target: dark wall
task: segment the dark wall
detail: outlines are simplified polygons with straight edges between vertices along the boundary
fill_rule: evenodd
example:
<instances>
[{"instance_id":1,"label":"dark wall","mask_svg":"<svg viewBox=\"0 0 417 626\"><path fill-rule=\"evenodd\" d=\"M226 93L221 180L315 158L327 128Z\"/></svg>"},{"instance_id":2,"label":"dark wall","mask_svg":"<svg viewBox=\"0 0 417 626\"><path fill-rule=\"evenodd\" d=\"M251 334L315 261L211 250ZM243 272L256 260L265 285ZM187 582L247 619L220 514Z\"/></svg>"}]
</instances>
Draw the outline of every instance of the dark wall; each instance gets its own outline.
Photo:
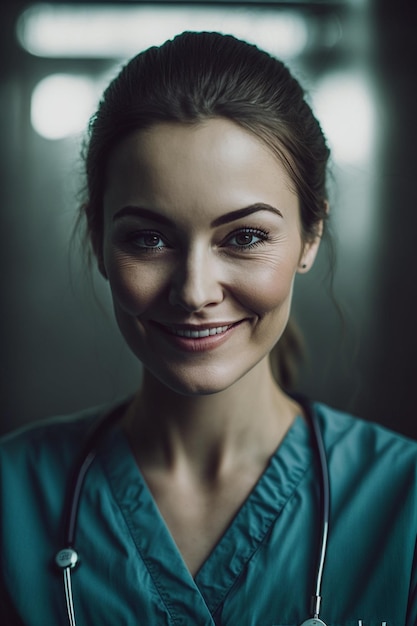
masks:
<instances>
[{"instance_id":1,"label":"dark wall","mask_svg":"<svg viewBox=\"0 0 417 626\"><path fill-rule=\"evenodd\" d=\"M367 63L375 90L375 104L378 117L376 161L367 171L366 176L373 179L373 217L372 232L354 255L346 249L345 232L342 227L337 230L339 264L335 282L335 295L344 309L345 322L341 322L331 306L327 311L325 324L320 319L320 313L311 322L307 315L302 327L308 327L307 340L312 356L310 362L303 370L301 382L308 393L417 439L417 417L415 407L417 336L417 244L416 240L417 224L417 124L416 120L417 102L417 5L411 0L393 3L388 0L370 1L366 24L369 45ZM348 214L358 197L354 184L338 198L341 210ZM308 294L314 302L314 288Z\"/></svg>"},{"instance_id":2,"label":"dark wall","mask_svg":"<svg viewBox=\"0 0 417 626\"><path fill-rule=\"evenodd\" d=\"M417 151L417 39L415 35L417 27L417 5L411 0L394 3L387 0L374 0L372 25L374 44L372 63L384 102L385 123L381 133L381 147L379 161L381 183L378 194L381 231L377 251L378 272L374 298L376 312L373 332L372 353L368 375L369 388L363 391L359 405L363 412L396 429L417 437L416 385L417 379L417 237Z\"/></svg>"},{"instance_id":3,"label":"dark wall","mask_svg":"<svg viewBox=\"0 0 417 626\"><path fill-rule=\"evenodd\" d=\"M417 438L417 421L414 408L417 341L416 323L417 317L416 295L417 275L416 242L417 224L416 91L417 27L413 3L393 3L386 0L373 0L361 26L367 30L366 63L374 84L378 119L376 160L356 168L336 168L332 216L339 259L334 279L334 294L345 311L341 321L325 280L329 260L324 249L312 274L297 281L294 305L295 315L304 332L309 356L301 372L300 388L314 397ZM113 321L105 283L94 272L92 279L86 275L80 251L69 252L69 241L74 222L79 186L79 137L50 143L32 131L29 116L30 93L39 79L47 73L74 68L74 63L34 59L17 46L14 34L15 19L24 2L2 3L0 26L1 68L0 82L1 244L2 290L2 414L0 428L3 432L35 419L110 400L133 390L140 377L140 368L123 343ZM366 207L368 189L372 189L372 221L370 232L363 233L347 228L355 207ZM336 60L329 57L303 59L300 70L312 81ZM92 72L106 71L106 62L88 62Z\"/></svg>"}]
</instances>

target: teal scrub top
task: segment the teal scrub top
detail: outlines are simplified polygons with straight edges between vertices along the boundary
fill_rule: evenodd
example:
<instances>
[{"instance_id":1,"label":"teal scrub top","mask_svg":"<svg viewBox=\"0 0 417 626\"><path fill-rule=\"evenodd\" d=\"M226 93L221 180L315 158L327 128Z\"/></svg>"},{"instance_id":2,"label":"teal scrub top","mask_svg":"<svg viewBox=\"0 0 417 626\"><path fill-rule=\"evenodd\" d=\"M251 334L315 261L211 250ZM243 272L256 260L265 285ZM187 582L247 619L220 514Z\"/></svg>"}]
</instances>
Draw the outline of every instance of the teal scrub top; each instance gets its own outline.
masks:
<instances>
[{"instance_id":1,"label":"teal scrub top","mask_svg":"<svg viewBox=\"0 0 417 626\"><path fill-rule=\"evenodd\" d=\"M190 575L138 468L126 438L119 427L107 434L89 471L82 493L75 544L82 562L73 572L72 580L77 626L297 626L309 617L310 601L316 577L316 563L320 532L318 496L319 474L309 429L302 417L297 418L230 526L194 578ZM327 559L323 577L321 618L330 626L415 626L417 622L417 561L416 550L417 506L416 491L417 443L320 404L315 404L324 438L331 478L331 517ZM83 436L92 421L105 411L95 409L67 418L56 419L4 438L0 447L1 509L1 625L66 626L67 620L62 575L54 566L54 555L62 546L62 511L70 473Z\"/></svg>"}]
</instances>

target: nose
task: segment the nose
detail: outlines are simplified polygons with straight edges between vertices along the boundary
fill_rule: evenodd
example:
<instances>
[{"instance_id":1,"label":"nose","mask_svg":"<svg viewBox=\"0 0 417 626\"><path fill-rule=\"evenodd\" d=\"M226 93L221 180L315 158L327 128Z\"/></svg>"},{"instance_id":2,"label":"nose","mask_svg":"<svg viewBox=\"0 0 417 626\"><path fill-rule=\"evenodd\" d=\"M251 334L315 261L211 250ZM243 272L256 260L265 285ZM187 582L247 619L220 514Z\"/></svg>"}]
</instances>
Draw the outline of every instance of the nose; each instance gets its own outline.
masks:
<instances>
[{"instance_id":1,"label":"nose","mask_svg":"<svg viewBox=\"0 0 417 626\"><path fill-rule=\"evenodd\" d=\"M195 249L183 254L183 258L174 266L171 280L169 300L171 305L180 307L189 312L198 312L208 306L220 303L224 297L224 291L220 269L220 263L211 250Z\"/></svg>"}]
</instances>

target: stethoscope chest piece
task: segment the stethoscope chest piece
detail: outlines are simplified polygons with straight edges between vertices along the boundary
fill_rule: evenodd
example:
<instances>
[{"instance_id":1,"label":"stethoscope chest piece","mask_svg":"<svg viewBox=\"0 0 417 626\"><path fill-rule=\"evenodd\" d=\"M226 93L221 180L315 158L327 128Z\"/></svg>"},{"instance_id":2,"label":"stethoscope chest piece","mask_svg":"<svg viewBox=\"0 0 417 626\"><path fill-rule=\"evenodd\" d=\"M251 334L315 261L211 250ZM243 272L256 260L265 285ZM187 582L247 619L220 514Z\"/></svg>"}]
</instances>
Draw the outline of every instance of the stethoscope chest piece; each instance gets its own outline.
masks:
<instances>
[{"instance_id":1,"label":"stethoscope chest piece","mask_svg":"<svg viewBox=\"0 0 417 626\"><path fill-rule=\"evenodd\" d=\"M73 548L67 548L61 550L56 554L55 559L56 563L60 569L70 569L74 568L77 563L79 559L78 554Z\"/></svg>"},{"instance_id":2,"label":"stethoscope chest piece","mask_svg":"<svg viewBox=\"0 0 417 626\"><path fill-rule=\"evenodd\" d=\"M79 555L73 547L75 539L78 510L84 482L87 473L95 458L98 445L113 423L124 414L121 408L109 413L96 427L86 443L75 469L73 482L71 483L67 498L66 507L69 513L65 521L65 548L60 550L55 556L55 562L63 574L64 587L69 626L76 626L71 581L71 572L80 561ZM303 621L299 626L327 626L319 617L321 600L321 583L326 551L329 522L330 496L330 488L326 454L318 419L314 411L307 402L298 397L310 424L317 451L321 475L321 499L322 511L321 515L322 527L319 557L317 567L316 583L312 597L312 606L308 614L316 616Z\"/></svg>"}]
</instances>

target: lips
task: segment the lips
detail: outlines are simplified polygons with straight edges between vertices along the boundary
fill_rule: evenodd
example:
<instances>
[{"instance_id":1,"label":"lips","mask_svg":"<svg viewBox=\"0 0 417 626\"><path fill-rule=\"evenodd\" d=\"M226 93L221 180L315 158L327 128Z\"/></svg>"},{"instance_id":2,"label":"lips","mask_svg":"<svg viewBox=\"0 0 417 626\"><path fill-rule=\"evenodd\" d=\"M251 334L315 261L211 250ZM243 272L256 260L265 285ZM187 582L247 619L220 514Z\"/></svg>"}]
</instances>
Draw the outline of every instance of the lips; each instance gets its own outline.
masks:
<instances>
[{"instance_id":1,"label":"lips","mask_svg":"<svg viewBox=\"0 0 417 626\"><path fill-rule=\"evenodd\" d=\"M241 323L241 321L237 322L234 322L214 324L214 323L202 325L193 325L177 324L173 325L167 324L154 323L166 332L174 336L195 339L200 339L219 335L224 333L232 327Z\"/></svg>"},{"instance_id":2,"label":"lips","mask_svg":"<svg viewBox=\"0 0 417 626\"><path fill-rule=\"evenodd\" d=\"M232 326L230 325L225 325L212 328L206 328L201 330L187 329L183 329L171 328L170 330L174 335L182 337L195 338L200 338L217 335L222 333Z\"/></svg>"},{"instance_id":3,"label":"lips","mask_svg":"<svg viewBox=\"0 0 417 626\"><path fill-rule=\"evenodd\" d=\"M245 320L240 320L236 322L229 322L223 321L201 324L170 324L151 321L150 323L156 330L158 335L164 339L164 345L168 344L172 348L181 353L197 354L211 351L216 349L228 341L235 331Z\"/></svg>"}]
</instances>

